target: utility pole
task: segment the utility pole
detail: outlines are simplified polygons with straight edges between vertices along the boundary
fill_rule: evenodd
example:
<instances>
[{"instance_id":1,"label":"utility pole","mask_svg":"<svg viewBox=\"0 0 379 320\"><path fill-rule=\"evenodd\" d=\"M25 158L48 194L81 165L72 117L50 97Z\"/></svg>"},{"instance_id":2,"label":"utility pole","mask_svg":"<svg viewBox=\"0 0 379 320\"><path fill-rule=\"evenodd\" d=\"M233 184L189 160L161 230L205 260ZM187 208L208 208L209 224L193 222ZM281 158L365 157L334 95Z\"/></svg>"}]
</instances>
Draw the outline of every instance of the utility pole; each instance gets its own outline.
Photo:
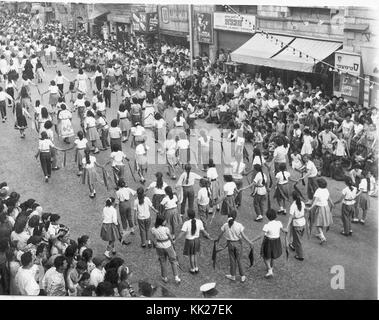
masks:
<instances>
[{"instance_id":1,"label":"utility pole","mask_svg":"<svg viewBox=\"0 0 379 320\"><path fill-rule=\"evenodd\" d=\"M189 25L189 31L190 49L190 67L191 77L193 74L193 55L194 50L193 45L193 27L192 18L193 6L194 5L190 4L188 6Z\"/></svg>"}]
</instances>

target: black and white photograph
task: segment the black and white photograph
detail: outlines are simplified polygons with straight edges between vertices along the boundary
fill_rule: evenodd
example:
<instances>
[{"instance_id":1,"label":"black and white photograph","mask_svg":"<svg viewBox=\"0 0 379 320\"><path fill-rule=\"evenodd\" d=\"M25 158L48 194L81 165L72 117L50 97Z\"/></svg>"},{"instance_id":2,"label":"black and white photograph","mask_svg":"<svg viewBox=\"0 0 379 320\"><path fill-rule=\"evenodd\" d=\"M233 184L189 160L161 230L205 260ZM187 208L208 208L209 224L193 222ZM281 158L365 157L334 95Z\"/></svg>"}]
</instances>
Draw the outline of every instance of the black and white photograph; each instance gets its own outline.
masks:
<instances>
[{"instance_id":1,"label":"black and white photograph","mask_svg":"<svg viewBox=\"0 0 379 320\"><path fill-rule=\"evenodd\" d=\"M355 2L351 1L246 1L225 3L145 0L141 2L112 1L40 2L0 1L0 300L147 300L162 301L197 300L196 307L165 307L156 304L144 305L143 314L169 319L206 314L230 316L237 310L232 300L378 300L378 235L379 5L372 1ZM211 301L217 301L216 309L208 309Z\"/></svg>"}]
</instances>

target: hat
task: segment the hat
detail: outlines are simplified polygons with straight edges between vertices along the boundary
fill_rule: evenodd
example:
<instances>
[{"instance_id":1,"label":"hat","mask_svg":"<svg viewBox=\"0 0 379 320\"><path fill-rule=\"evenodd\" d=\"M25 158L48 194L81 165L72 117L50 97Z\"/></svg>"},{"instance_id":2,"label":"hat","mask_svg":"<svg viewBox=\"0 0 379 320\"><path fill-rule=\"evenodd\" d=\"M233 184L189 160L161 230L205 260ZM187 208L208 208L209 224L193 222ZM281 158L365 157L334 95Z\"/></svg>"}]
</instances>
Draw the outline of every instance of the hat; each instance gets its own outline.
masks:
<instances>
[{"instance_id":1,"label":"hat","mask_svg":"<svg viewBox=\"0 0 379 320\"><path fill-rule=\"evenodd\" d=\"M105 262L105 257L101 256L97 256L93 258L92 261L95 265L97 268L104 260Z\"/></svg>"},{"instance_id":2,"label":"hat","mask_svg":"<svg viewBox=\"0 0 379 320\"><path fill-rule=\"evenodd\" d=\"M212 297L217 295L218 293L217 289L214 287L216 287L216 283L214 282L210 283L203 284L200 288L201 293L202 292L204 297L207 298Z\"/></svg>"}]
</instances>

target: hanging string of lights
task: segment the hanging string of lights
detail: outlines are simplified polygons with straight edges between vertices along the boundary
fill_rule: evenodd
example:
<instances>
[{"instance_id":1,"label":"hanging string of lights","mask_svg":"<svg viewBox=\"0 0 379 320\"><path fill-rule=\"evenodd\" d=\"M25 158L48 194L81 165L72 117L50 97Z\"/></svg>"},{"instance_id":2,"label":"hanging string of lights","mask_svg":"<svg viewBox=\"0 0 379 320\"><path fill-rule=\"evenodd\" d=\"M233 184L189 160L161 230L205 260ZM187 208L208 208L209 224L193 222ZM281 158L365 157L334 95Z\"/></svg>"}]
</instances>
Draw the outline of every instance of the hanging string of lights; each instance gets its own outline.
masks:
<instances>
[{"instance_id":1,"label":"hanging string of lights","mask_svg":"<svg viewBox=\"0 0 379 320\"><path fill-rule=\"evenodd\" d=\"M354 75L347 72L341 69L322 60L317 59L309 54L299 50L291 45L286 45L289 51L291 48L293 51L293 55L297 54L301 58L305 57L306 61L313 60L314 64L321 63L326 66L327 66L329 71L339 73L340 75L345 74L357 79L356 80L358 84L361 81L368 81L370 85L370 89L374 89L374 85L379 86L379 83L372 81L368 80L363 77ZM264 36L271 41L275 41L275 44L278 45L280 44L281 48L283 48L284 44L280 39L273 35L254 25L252 22L245 18L237 11L229 5L224 5L224 7L227 11L235 14L247 23L248 23L254 33L260 32Z\"/></svg>"}]
</instances>

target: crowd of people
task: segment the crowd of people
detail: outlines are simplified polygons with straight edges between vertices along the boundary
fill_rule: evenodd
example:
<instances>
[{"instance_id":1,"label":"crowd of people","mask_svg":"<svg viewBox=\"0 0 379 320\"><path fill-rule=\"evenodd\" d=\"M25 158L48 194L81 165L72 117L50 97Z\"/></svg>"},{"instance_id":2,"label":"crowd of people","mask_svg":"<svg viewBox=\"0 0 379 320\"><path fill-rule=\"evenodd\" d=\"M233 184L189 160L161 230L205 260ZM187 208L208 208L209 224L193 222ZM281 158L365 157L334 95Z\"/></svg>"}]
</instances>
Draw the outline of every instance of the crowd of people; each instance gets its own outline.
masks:
<instances>
[{"instance_id":1,"label":"crowd of people","mask_svg":"<svg viewBox=\"0 0 379 320\"><path fill-rule=\"evenodd\" d=\"M49 182L53 170L59 170L57 157L74 149L78 174L89 188L89 198L96 198L96 185L101 181L116 188L115 194L107 199L104 207L100 238L107 243L104 255L93 255L86 235L73 242L67 227L61 224L59 215L45 212L33 198L21 203L19 193L10 190L6 183L1 183L0 220L0 294L74 296L136 296L129 282L130 272L123 259L116 255L116 241L126 246L130 244L129 237L138 225L142 249L156 247L163 282L168 282L167 262L171 265L175 283L181 283L175 243L185 236L183 254L189 258L189 273L196 275L199 271L198 258L201 234L215 243L215 251L221 239L226 239L230 264L229 280L236 281L237 266L243 283L247 279L242 260L242 239L253 247L256 240L263 239L260 252L267 268L266 278L273 277L273 261L282 255L281 233L284 233L285 247L293 249L297 260L305 260L300 238L315 227L321 245L326 242L325 232L333 223L332 208L340 202L344 236L353 235L351 223L365 224L371 196L376 196L377 163L377 107L368 108L335 96L327 96L321 86L314 87L300 75L288 86L271 71L264 81L260 74L231 73L222 71L226 56L222 53L213 61L206 57L196 57L191 67L187 48L165 44L154 47L148 46L142 37L134 37L120 46L116 41L91 37L83 32L70 32L58 22L46 24L38 30L31 30L28 25L33 16L21 13L13 14L2 13L0 17L0 109L3 123L7 122L7 108L13 107L16 128L24 139L29 119L39 136L37 158L39 157L45 181ZM153 144L167 160L167 175L177 182L173 188L163 178L163 172L155 172L156 180L145 186L148 163L148 130L154 131ZM243 194L250 191L257 224L267 218L269 222L263 226L261 235L251 240L244 234L244 226L235 220L241 211ZM46 92L40 92L38 84L45 82L45 68L57 68L62 63L69 65L71 72L78 71L75 77L64 75L58 69ZM339 200L332 201L324 177L347 182ZM222 130L220 137L211 136L206 129L199 130L198 137L193 129L200 120ZM219 234L212 234L209 227L219 211L224 222ZM142 281L139 295L148 296L154 291L151 285ZM141 185L136 191L128 186L128 180L135 179L134 173L138 174ZM99 164L95 155L101 152L109 153L109 162ZM286 215L288 208L289 218L286 227L276 218L278 214ZM71 121L76 113L80 123L80 130L76 131ZM106 110L117 108L117 118L111 120ZM134 159L127 157L122 148L133 148ZM307 181L307 194L303 195L298 185ZM223 174L215 163L216 157L221 155ZM37 90L41 97L33 102L31 90ZM191 147L191 140L195 139L198 146L196 153ZM49 93L48 105L43 107L42 98ZM60 139L67 144L66 148L56 147ZM278 211L271 204L271 195L277 201ZM111 163L112 180L106 168ZM216 146L221 145L221 154L215 153ZM128 164L132 177L126 174ZM254 150L250 155L248 145Z\"/></svg>"}]
</instances>

